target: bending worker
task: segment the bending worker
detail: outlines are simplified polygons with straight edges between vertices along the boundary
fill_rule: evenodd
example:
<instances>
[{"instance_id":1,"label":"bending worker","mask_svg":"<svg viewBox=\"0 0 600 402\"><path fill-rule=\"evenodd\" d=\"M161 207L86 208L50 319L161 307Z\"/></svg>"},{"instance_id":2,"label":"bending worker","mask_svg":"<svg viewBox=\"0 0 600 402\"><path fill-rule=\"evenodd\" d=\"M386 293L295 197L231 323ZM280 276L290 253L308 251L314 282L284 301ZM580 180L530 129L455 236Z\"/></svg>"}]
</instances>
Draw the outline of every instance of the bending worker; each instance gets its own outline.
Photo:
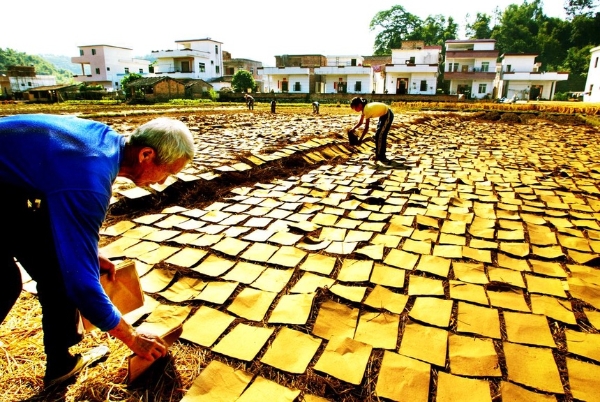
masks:
<instances>
[{"instance_id":1,"label":"bending worker","mask_svg":"<svg viewBox=\"0 0 600 402\"><path fill-rule=\"evenodd\" d=\"M84 335L79 331L79 312L97 327L122 341L136 354L152 362L167 354L167 345L159 336L139 333L125 321L105 293L99 281L100 274L105 270L114 280L115 268L111 261L99 255L98 245L100 229L107 213L114 180L119 176L130 179L138 186L164 182L167 177L180 171L194 156L193 138L188 128L180 121L167 118L157 118L137 128L129 137L119 134L105 124L73 117L39 114L35 115L17 115L0 118L0 185L3 193L0 199L0 224L6 235L0 246L0 271L3 277L0 287L0 323L4 320L19 296L22 286L21 274L15 259L37 283L37 290L42 310L42 323L46 356L45 387L68 380L108 351L70 355L69 347L78 343Z\"/></svg>"}]
</instances>

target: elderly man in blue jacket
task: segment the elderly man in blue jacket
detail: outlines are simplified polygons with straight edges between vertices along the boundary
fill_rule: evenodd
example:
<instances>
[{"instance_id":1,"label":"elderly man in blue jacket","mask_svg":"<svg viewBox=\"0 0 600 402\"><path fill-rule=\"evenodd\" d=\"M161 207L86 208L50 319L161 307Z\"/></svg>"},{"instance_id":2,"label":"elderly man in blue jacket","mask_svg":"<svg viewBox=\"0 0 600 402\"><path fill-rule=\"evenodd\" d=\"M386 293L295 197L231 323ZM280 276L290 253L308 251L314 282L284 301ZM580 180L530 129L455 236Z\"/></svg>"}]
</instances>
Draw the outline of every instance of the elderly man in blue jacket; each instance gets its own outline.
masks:
<instances>
[{"instance_id":1,"label":"elderly man in blue jacket","mask_svg":"<svg viewBox=\"0 0 600 402\"><path fill-rule=\"evenodd\" d=\"M114 277L114 263L98 254L99 232L107 212L114 182L117 176L128 178L139 186L163 182L170 175L177 173L194 157L194 145L190 130L180 121L167 118L154 119L139 127L129 136L121 135L106 125L95 121L65 116L38 114L9 116L0 119L0 224L4 234L0 247L0 272L3 278L0 285L0 323L4 320L20 294L23 281L16 260L37 283L37 289L43 315L42 320L46 361L45 385L50 386L71 378L98 357L98 353L72 355L68 348L83 339L79 327L79 312L94 325L122 341L136 354L151 361L166 355L168 346L159 336L139 333L125 321L105 293L99 281L101 271L107 271L110 277Z\"/></svg>"}]
</instances>

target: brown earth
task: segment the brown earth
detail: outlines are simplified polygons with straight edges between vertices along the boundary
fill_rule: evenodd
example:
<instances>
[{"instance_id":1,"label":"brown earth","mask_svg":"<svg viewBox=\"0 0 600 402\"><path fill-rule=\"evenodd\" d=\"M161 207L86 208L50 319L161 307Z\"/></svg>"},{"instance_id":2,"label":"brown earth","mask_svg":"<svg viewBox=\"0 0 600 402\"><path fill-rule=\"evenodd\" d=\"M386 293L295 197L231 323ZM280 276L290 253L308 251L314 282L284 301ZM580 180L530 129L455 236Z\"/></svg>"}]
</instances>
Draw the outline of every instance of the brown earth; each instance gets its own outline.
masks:
<instances>
[{"instance_id":1,"label":"brown earth","mask_svg":"<svg viewBox=\"0 0 600 402\"><path fill-rule=\"evenodd\" d=\"M504 189L492 186L497 173L506 179L514 172L536 173L533 177L562 185L552 189L564 197L568 193L585 204L598 198L596 158L599 129L585 125L580 116L555 114L541 116L510 111L483 111L472 113L397 110L395 123L388 142L392 156L406 158L406 165L391 169L373 165L367 160L369 148L347 148L344 129L358 121L358 116L344 107L323 105L319 116L312 115L310 105L280 105L275 115L268 112L268 105L258 105L254 113L235 105L220 108L164 109L62 109L37 109L42 112L75 114L107 123L120 132L129 133L138 125L156 116L168 116L182 120L190 126L197 139L198 156L185 172L191 176L218 171L218 177L209 180L177 181L164 188L150 190L150 196L132 199L120 193L134 187L125 181L115 184L115 197L105 228L177 205L189 209L201 209L227 201L234 195L231 190L264 184L295 181L300 177L340 166L364 172L364 166L371 167L379 176L366 188L379 193L371 199L359 198L366 208L372 208L384 195L387 181L396 180L409 170L419 177L429 170L436 172L426 184L440 184L440 178L452 178L469 184L459 167L466 164L477 170L483 163L490 178L472 196L496 196ZM323 351L323 344L304 374L294 375L263 364L256 358L248 362L225 356L186 341L175 342L168 358L156 365L134 387L126 384L128 349L104 333L92 332L73 351L84 350L99 343L108 343L112 353L107 360L82 372L74 383L48 392L42 389L44 365L39 303L34 295L25 291L0 329L0 394L9 400L179 401L205 367L214 359L233 367L269 379L289 388L302 391L301 397L316 395L332 401L365 401L388 400L376 396L375 389L384 351L374 348L360 385L354 385L313 369L314 362ZM586 318L585 311L599 311L597 307L569 295L577 321L573 326L549 318L550 329L557 347L552 350L561 378L563 393L540 393L544 396L555 396L558 401L574 401L565 360L574 356L566 349L565 328L598 335L598 329ZM318 289L307 324L288 327L310 334L322 304L330 300L356 308L365 308L363 303L350 301L326 289ZM509 379L501 344L507 340L504 326L502 339L494 340L502 372L502 377L487 377L492 400L501 400L500 383ZM289 147L317 141L311 147L256 166L249 162L251 156L271 155ZM332 141L349 151L320 161L310 161L303 157L306 153L326 151L330 143L318 143ZM447 361L445 366L432 367L429 400L434 400L439 372L451 372ZM400 338L416 298L411 295L400 317ZM402 197L416 196L409 208L425 202L416 188L408 185ZM595 191L568 188L567 180L580 181L597 186ZM155 266L189 277L190 271L161 262ZM338 274L343 258L365 259L364 255L355 253L339 257L333 275ZM217 170L238 163L248 163L253 168L239 171ZM287 294L303 273L297 269L281 294ZM457 309L455 305L448 328L451 333L456 333ZM569 273L565 265L575 263L566 253L556 261ZM445 285L445 298L449 300L448 281L454 279L451 272L446 278L439 278ZM236 292L225 304L214 307L222 311L240 293ZM100 245L110 244L115 239L104 235ZM498 267L496 252L489 266ZM232 325L249 321L238 316ZM14 110L0 109L0 114L14 114ZM265 318L254 325L270 326ZM195 311L201 303L187 302ZM542 210L549 209L555 216L557 211L545 204ZM504 288L506 284L496 283L488 287ZM407 285L398 292L409 296ZM163 305L173 304L157 296ZM415 222L414 230L425 229ZM362 283L356 284L372 288L373 284ZM513 188L529 186L521 182ZM464 257L463 262L478 262ZM533 214L551 216L541 211ZM474 237L466 233L467 242Z\"/></svg>"}]
</instances>

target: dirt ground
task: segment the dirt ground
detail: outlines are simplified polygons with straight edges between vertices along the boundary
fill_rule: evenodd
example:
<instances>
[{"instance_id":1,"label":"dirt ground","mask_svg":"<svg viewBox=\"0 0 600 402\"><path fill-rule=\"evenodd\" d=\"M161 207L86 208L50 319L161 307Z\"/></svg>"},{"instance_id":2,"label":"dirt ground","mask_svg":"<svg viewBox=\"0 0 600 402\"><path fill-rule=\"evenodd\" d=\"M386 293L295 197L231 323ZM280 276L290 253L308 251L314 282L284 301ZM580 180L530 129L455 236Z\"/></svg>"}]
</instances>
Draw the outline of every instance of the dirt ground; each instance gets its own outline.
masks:
<instances>
[{"instance_id":1,"label":"dirt ground","mask_svg":"<svg viewBox=\"0 0 600 402\"><path fill-rule=\"evenodd\" d=\"M500 110L471 112L395 110L395 121L387 141L391 166L371 162L372 142L356 148L348 146L344 133L359 117L343 105L322 105L320 115L313 115L309 105L280 105L274 115L262 104L253 113L238 105L217 108L159 109L50 109L41 111L79 115L105 122L124 135L155 116L169 116L186 122L196 137L197 157L182 173L164 186L149 188L146 195L138 196L132 184L118 179L100 243L116 259L135 258L147 299L157 302L134 322L146 326L156 310L164 312L157 322L169 325L181 315L183 325L208 307L232 320L210 344L204 346L186 338L174 342L169 357L157 363L137 383L127 385L127 348L100 331L89 332L74 353L105 342L112 351L107 359L83 371L74 381L57 389L43 390L44 358L39 304L30 283L0 329L0 395L12 401L180 401L213 362L220 362L252 378L240 400L361 401L414 400L500 401L513 400L596 400L600 374L600 243L599 130L572 114L533 115ZM286 328L320 343L300 373L265 362ZM242 358L223 341L236 330L249 327L273 330L251 358ZM109 246L133 237L132 231L145 227L157 240L142 242L178 250L162 258ZM311 299L303 321L274 321L284 298L295 295ZM260 267L263 277L248 278L231 269L211 275L203 265L211 257L235 266ZM201 298L203 287L236 283L235 289L221 302ZM168 258L183 250L204 253L191 264ZM391 358L408 358L427 368L416 372L414 366L390 365ZM474 338L491 348L486 355L480 348L460 348L460 344ZM380 316L396 325L391 347L379 337L390 332ZM478 321L490 322L498 331L465 329L466 321L475 326ZM169 282L159 288L152 276L157 273L168 274ZM195 295L179 301L174 287ZM346 343L330 351L331 339L346 339ZM470 308L482 316L459 316ZM286 346L292 357L300 341ZM176 216L185 222L159 225ZM241 350L260 342L249 337ZM313 256L322 262L307 264ZM259 246L262 253L248 253Z\"/></svg>"}]
</instances>

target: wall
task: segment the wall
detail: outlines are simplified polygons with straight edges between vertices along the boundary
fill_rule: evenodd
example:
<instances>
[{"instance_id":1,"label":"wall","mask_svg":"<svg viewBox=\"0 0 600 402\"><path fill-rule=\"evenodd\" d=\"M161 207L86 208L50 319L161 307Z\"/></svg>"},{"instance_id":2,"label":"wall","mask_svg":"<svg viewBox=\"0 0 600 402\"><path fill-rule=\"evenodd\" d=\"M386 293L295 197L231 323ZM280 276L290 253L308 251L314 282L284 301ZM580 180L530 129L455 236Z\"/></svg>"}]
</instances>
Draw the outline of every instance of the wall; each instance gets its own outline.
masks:
<instances>
[{"instance_id":1,"label":"wall","mask_svg":"<svg viewBox=\"0 0 600 402\"><path fill-rule=\"evenodd\" d=\"M184 85L173 80L166 79L158 83L154 86L154 95L146 95L146 98L151 99L160 100L164 100L178 98L185 98L185 89Z\"/></svg>"},{"instance_id":2,"label":"wall","mask_svg":"<svg viewBox=\"0 0 600 402\"><path fill-rule=\"evenodd\" d=\"M331 104L333 103L348 104L353 97L358 96L363 97L371 101L375 101L388 103L397 102L457 102L457 95L415 95L373 94L345 94L317 93L311 94L275 93L271 94L267 93L254 93L252 95L257 103L268 103L274 100L283 103L311 103L314 101ZM225 102L244 102L243 94L239 93L221 93L218 101Z\"/></svg>"}]
</instances>

